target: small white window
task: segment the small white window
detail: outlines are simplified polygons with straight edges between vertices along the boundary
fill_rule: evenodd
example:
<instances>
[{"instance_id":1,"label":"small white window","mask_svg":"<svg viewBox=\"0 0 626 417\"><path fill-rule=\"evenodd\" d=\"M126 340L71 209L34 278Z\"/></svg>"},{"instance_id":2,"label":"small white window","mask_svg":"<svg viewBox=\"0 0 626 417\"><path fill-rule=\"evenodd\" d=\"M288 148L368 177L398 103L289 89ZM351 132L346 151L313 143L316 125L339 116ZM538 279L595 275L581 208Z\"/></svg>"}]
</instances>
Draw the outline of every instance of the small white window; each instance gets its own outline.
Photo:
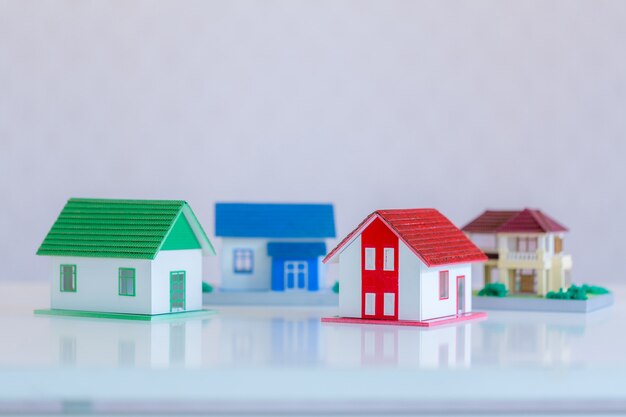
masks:
<instances>
[{"instance_id":1,"label":"small white window","mask_svg":"<svg viewBox=\"0 0 626 417\"><path fill-rule=\"evenodd\" d=\"M234 273L244 273L248 274L253 273L254 257L252 249L242 249L238 248L233 250L233 269Z\"/></svg>"},{"instance_id":2,"label":"small white window","mask_svg":"<svg viewBox=\"0 0 626 417\"><path fill-rule=\"evenodd\" d=\"M375 270L375 248L365 248L365 270Z\"/></svg>"},{"instance_id":3,"label":"small white window","mask_svg":"<svg viewBox=\"0 0 626 417\"><path fill-rule=\"evenodd\" d=\"M394 248L384 248L384 265L383 269L386 271L394 271L395 266L394 255Z\"/></svg>"},{"instance_id":4,"label":"small white window","mask_svg":"<svg viewBox=\"0 0 626 417\"><path fill-rule=\"evenodd\" d=\"M365 314L368 315L375 315L375 293L366 293L365 296Z\"/></svg>"},{"instance_id":5,"label":"small white window","mask_svg":"<svg viewBox=\"0 0 626 417\"><path fill-rule=\"evenodd\" d=\"M384 315L387 316L394 316L395 314L395 294L393 293L385 293L384 296Z\"/></svg>"}]
</instances>

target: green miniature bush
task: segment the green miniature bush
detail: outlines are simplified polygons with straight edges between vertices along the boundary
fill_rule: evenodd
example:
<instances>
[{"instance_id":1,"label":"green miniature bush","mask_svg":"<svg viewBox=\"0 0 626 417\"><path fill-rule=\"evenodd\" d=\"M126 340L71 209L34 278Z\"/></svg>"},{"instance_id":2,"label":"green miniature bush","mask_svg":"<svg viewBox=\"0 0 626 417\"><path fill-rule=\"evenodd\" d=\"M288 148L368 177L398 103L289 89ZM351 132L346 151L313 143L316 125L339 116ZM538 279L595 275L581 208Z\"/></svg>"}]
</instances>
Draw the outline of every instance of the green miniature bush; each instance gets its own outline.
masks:
<instances>
[{"instance_id":1,"label":"green miniature bush","mask_svg":"<svg viewBox=\"0 0 626 417\"><path fill-rule=\"evenodd\" d=\"M547 294L545 298L556 299L563 299L584 300L588 299L587 295L597 295L606 294L610 292L609 290L603 287L584 284L582 286L578 286L574 285L570 286L567 291L563 291L563 289L561 289L557 292L552 291Z\"/></svg>"},{"instance_id":2,"label":"green miniature bush","mask_svg":"<svg viewBox=\"0 0 626 417\"><path fill-rule=\"evenodd\" d=\"M206 282L202 282L202 292L205 293L211 293L213 290L214 289L212 285Z\"/></svg>"},{"instance_id":3,"label":"green miniature bush","mask_svg":"<svg viewBox=\"0 0 626 417\"><path fill-rule=\"evenodd\" d=\"M575 285L571 285L565 292L562 288L557 292L551 291L547 293L546 298L551 299L581 300L587 300L587 294L586 290L583 285L580 287Z\"/></svg>"},{"instance_id":4,"label":"green miniature bush","mask_svg":"<svg viewBox=\"0 0 626 417\"><path fill-rule=\"evenodd\" d=\"M611 292L607 289L603 287L590 285L586 284L583 284L582 287L585 290L586 294L596 295L607 294Z\"/></svg>"},{"instance_id":5,"label":"green miniature bush","mask_svg":"<svg viewBox=\"0 0 626 417\"><path fill-rule=\"evenodd\" d=\"M337 280L332 287L332 290L333 292L338 294L339 292L339 283Z\"/></svg>"},{"instance_id":6,"label":"green miniature bush","mask_svg":"<svg viewBox=\"0 0 626 417\"><path fill-rule=\"evenodd\" d=\"M508 291L503 283L490 283L485 285L485 287L478 292L479 297L480 296L504 297L508 294Z\"/></svg>"}]
</instances>

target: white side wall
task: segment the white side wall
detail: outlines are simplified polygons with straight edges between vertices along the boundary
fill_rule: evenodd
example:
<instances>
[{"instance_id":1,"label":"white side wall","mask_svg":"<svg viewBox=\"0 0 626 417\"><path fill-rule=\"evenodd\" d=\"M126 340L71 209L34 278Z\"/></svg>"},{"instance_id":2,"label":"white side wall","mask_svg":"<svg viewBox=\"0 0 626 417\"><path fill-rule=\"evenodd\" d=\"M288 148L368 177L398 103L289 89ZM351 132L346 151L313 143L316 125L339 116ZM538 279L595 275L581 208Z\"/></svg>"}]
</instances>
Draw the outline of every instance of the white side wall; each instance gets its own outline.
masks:
<instances>
[{"instance_id":1,"label":"white side wall","mask_svg":"<svg viewBox=\"0 0 626 417\"><path fill-rule=\"evenodd\" d=\"M143 314L151 314L151 261L147 260L103 258L69 257L51 257L51 309L62 309ZM135 296L119 296L118 273L120 267L129 268L135 268ZM60 292L60 264L71 264L76 265L76 292Z\"/></svg>"},{"instance_id":2,"label":"white side wall","mask_svg":"<svg viewBox=\"0 0 626 417\"><path fill-rule=\"evenodd\" d=\"M399 240L399 257L398 308L398 320L404 320L421 321L420 285L420 268L422 263L419 259L407 246L403 241Z\"/></svg>"},{"instance_id":3,"label":"white side wall","mask_svg":"<svg viewBox=\"0 0 626 417\"><path fill-rule=\"evenodd\" d=\"M227 290L271 290L271 259L267 253L267 249L268 239L253 239L223 238L222 243L220 256L221 282L221 288ZM252 249L254 253L253 266L253 273L234 273L233 262L233 250L237 248L244 249Z\"/></svg>"},{"instance_id":4,"label":"white side wall","mask_svg":"<svg viewBox=\"0 0 626 417\"><path fill-rule=\"evenodd\" d=\"M471 312L471 290L472 286L471 275L471 263L441 266L428 268L420 260L421 266L420 270L421 298L422 305L421 309L422 315L421 320L426 320L441 317L455 315L457 302L456 286L457 276L465 275L465 312ZM439 271L449 271L449 299L439 300Z\"/></svg>"},{"instance_id":5,"label":"white side wall","mask_svg":"<svg viewBox=\"0 0 626 417\"><path fill-rule=\"evenodd\" d=\"M362 286L361 263L361 235L350 243L339 255L339 315L343 317L352 317L361 318L361 300Z\"/></svg>"},{"instance_id":6,"label":"white side wall","mask_svg":"<svg viewBox=\"0 0 626 417\"><path fill-rule=\"evenodd\" d=\"M170 313L170 271L186 271L186 311L199 310L202 308L202 251L198 249L190 250L172 250L160 251L152 263L152 305L151 314Z\"/></svg>"}]
</instances>

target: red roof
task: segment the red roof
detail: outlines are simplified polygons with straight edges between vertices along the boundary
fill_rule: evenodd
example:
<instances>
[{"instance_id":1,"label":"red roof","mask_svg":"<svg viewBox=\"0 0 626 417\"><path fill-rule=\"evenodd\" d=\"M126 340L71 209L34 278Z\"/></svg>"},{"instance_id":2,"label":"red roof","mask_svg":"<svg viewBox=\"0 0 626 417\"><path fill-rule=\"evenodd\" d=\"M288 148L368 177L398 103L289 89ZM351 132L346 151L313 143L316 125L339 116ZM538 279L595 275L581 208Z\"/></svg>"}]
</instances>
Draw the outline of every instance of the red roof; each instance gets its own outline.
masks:
<instances>
[{"instance_id":1,"label":"red roof","mask_svg":"<svg viewBox=\"0 0 626 417\"><path fill-rule=\"evenodd\" d=\"M463 231L471 233L496 233L499 227L505 223L510 219L520 213L520 211L499 211L487 210L462 228Z\"/></svg>"},{"instance_id":2,"label":"red roof","mask_svg":"<svg viewBox=\"0 0 626 417\"><path fill-rule=\"evenodd\" d=\"M345 245L350 242L376 217L380 218L428 267L458 263L483 262L488 259L482 251L471 242L464 233L460 230L449 220L438 211L434 209L394 209L392 210L378 210L370 215L334 249L323 259L325 263L338 254Z\"/></svg>"},{"instance_id":3,"label":"red roof","mask_svg":"<svg viewBox=\"0 0 626 417\"><path fill-rule=\"evenodd\" d=\"M550 217L546 215L539 210L533 209L525 209L514 211L496 211L488 210L466 225L462 230L471 233L495 233L506 232L533 233L563 232L568 230L563 226Z\"/></svg>"}]
</instances>

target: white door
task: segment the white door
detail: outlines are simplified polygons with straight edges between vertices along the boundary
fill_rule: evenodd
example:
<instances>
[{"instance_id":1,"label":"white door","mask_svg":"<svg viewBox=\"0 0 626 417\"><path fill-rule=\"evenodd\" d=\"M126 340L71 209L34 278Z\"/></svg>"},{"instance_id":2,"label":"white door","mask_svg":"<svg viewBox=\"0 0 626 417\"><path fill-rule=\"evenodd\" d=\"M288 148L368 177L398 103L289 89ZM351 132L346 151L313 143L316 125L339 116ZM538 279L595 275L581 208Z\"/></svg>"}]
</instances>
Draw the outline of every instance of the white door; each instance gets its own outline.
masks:
<instances>
[{"instance_id":1,"label":"white door","mask_svg":"<svg viewBox=\"0 0 626 417\"><path fill-rule=\"evenodd\" d=\"M306 290L308 285L308 263L305 261L285 261L284 266L284 270L285 290Z\"/></svg>"}]
</instances>

